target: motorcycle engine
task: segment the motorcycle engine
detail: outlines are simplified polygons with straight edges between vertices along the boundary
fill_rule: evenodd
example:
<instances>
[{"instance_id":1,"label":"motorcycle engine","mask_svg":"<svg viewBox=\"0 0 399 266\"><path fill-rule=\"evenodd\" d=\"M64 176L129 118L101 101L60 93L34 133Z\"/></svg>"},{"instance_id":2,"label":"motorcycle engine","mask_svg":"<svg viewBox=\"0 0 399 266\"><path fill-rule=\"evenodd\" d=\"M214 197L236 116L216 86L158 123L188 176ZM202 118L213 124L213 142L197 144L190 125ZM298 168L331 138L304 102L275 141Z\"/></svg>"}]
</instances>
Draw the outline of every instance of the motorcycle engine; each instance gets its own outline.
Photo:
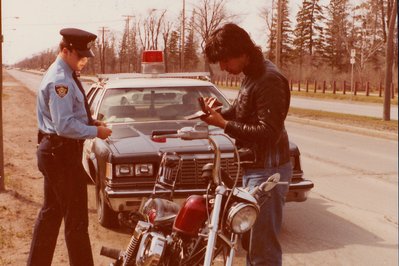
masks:
<instances>
[{"instance_id":1,"label":"motorcycle engine","mask_svg":"<svg viewBox=\"0 0 399 266\"><path fill-rule=\"evenodd\" d=\"M139 247L136 258L136 266L154 266L159 265L160 260L161 260L163 255L166 248L166 238L162 234L155 232L149 232L144 234L140 242Z\"/></svg>"}]
</instances>

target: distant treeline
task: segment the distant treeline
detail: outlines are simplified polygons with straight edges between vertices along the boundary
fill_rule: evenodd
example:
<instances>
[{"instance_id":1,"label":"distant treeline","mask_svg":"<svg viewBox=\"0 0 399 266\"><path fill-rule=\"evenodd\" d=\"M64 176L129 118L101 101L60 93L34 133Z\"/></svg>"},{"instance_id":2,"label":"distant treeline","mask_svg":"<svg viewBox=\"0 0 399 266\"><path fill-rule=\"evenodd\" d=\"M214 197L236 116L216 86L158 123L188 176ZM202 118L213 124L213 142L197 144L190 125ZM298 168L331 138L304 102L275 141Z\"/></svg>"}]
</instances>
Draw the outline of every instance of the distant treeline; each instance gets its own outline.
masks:
<instances>
[{"instance_id":1,"label":"distant treeline","mask_svg":"<svg viewBox=\"0 0 399 266\"><path fill-rule=\"evenodd\" d=\"M280 65L286 75L292 79L313 80L350 79L351 69L351 50L355 51L354 75L357 80L368 80L378 84L384 77L385 53L390 15L394 7L393 0L366 0L360 1L338 0L330 0L327 5L321 5L320 0L303 0L297 14L289 14L289 4L298 4L298 1L281 0L281 62L276 62L276 38L278 31L277 1L273 1L274 5L271 9L264 7L257 15L263 18L265 31L268 37L261 46L266 47L265 57ZM199 0L190 14L185 14L184 27L182 17L171 18L166 10L151 10L147 14L126 16L125 28L123 32L115 32L104 27L100 29L96 43L93 49L96 55L89 63L85 70L86 74L105 73L140 72L141 50L160 49L164 51L167 72L192 71L209 71L209 66L204 59L203 50L210 33L225 22L239 21L239 14L233 14L228 11L229 0ZM17 63L16 67L34 69L47 69L56 56L58 49L52 48ZM397 72L398 60L398 39L396 26L394 44L394 68ZM213 73L218 74L218 68L212 67ZM397 74L394 81L397 85ZM295 17L295 21L290 20Z\"/></svg>"}]
</instances>

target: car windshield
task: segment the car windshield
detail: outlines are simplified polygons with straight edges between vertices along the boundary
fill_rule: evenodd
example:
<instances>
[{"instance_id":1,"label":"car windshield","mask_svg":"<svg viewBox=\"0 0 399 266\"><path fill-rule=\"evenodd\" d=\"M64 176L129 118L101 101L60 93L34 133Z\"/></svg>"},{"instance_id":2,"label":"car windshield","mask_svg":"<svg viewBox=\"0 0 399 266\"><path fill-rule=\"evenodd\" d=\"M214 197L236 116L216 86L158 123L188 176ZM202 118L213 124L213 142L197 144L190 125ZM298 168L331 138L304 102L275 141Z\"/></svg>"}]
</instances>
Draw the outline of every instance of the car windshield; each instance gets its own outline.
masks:
<instances>
[{"instance_id":1,"label":"car windshield","mask_svg":"<svg viewBox=\"0 0 399 266\"><path fill-rule=\"evenodd\" d=\"M197 99L200 97L215 97L222 103L224 108L229 106L228 101L222 96L218 90L211 86L200 86L196 87L172 87L150 88L124 88L108 89L105 94L101 102L97 119L109 123L121 123L135 121L143 122L148 121L175 120L184 120L186 116L194 114L201 109Z\"/></svg>"}]
</instances>

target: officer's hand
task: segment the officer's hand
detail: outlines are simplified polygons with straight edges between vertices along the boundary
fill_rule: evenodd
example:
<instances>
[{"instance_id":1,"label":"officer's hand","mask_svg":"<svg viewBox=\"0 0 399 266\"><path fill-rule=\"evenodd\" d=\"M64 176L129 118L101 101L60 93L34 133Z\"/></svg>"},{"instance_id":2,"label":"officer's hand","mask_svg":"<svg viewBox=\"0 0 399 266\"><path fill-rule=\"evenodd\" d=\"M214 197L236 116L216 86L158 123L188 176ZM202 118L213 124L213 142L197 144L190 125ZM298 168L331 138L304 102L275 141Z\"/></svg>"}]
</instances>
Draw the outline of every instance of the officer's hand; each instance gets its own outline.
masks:
<instances>
[{"instance_id":1,"label":"officer's hand","mask_svg":"<svg viewBox=\"0 0 399 266\"><path fill-rule=\"evenodd\" d=\"M98 126L97 129L97 137L103 139L105 139L111 135L112 131L111 129L103 126Z\"/></svg>"}]
</instances>

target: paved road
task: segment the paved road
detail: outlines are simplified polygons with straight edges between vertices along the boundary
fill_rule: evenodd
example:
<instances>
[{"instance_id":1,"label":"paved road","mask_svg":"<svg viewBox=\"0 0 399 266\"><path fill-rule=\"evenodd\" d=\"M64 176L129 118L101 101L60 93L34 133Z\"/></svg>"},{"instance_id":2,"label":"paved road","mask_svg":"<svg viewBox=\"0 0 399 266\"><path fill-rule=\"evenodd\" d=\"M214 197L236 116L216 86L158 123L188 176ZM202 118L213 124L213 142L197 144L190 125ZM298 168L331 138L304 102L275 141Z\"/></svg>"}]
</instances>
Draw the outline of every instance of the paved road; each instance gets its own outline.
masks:
<instances>
[{"instance_id":1,"label":"paved road","mask_svg":"<svg viewBox=\"0 0 399 266\"><path fill-rule=\"evenodd\" d=\"M291 141L297 144L301 151L302 166L306 177L313 181L315 186L311 192L307 201L303 203L287 203L284 213L284 222L282 232L282 245L285 253L283 266L300 265L398 265L398 142L340 131L296 123L287 122L287 129Z\"/></svg>"},{"instance_id":2,"label":"paved road","mask_svg":"<svg viewBox=\"0 0 399 266\"><path fill-rule=\"evenodd\" d=\"M291 99L291 106L299 108L324 111L357 115L381 118L383 117L383 104L376 104L366 103L334 101L330 100L321 100L305 98L294 96ZM391 106L391 120L398 120L398 106ZM223 91L229 99L235 98L237 91L225 89Z\"/></svg>"}]
</instances>

